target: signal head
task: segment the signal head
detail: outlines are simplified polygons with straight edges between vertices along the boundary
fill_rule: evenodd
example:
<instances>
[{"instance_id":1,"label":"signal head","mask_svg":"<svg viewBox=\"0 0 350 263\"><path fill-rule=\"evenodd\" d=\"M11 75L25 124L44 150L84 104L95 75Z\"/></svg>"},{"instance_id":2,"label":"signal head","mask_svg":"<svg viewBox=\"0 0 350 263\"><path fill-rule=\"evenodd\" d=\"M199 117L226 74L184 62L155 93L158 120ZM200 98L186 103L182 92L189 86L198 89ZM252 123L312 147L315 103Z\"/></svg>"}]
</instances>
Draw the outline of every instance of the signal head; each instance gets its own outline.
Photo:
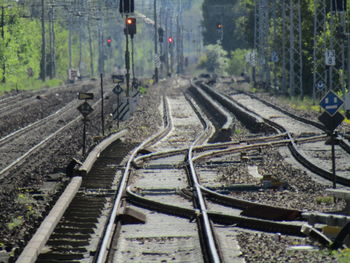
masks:
<instances>
[{"instance_id":1,"label":"signal head","mask_svg":"<svg viewBox=\"0 0 350 263\"><path fill-rule=\"evenodd\" d=\"M126 19L126 24L129 25L136 24L136 18L132 18L130 17Z\"/></svg>"},{"instance_id":2,"label":"signal head","mask_svg":"<svg viewBox=\"0 0 350 263\"><path fill-rule=\"evenodd\" d=\"M217 23L216 28L218 29L222 29L223 27L223 25L221 23Z\"/></svg>"}]
</instances>

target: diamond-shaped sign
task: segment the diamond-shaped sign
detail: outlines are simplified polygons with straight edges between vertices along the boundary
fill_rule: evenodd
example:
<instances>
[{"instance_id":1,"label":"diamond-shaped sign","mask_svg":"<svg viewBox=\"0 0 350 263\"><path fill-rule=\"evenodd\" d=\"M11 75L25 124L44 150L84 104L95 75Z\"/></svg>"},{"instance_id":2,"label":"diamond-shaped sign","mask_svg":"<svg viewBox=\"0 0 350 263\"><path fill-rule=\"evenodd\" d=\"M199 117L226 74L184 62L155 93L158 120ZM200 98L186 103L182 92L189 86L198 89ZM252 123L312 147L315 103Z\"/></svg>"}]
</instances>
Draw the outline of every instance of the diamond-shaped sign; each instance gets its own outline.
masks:
<instances>
[{"instance_id":1,"label":"diamond-shaped sign","mask_svg":"<svg viewBox=\"0 0 350 263\"><path fill-rule=\"evenodd\" d=\"M318 118L320 122L324 124L327 129L331 132L332 132L341 124L344 119L344 116L338 112L333 116L331 116L325 112L323 112Z\"/></svg>"},{"instance_id":2,"label":"diamond-shaped sign","mask_svg":"<svg viewBox=\"0 0 350 263\"><path fill-rule=\"evenodd\" d=\"M342 104L344 103L343 100L338 97L333 91L329 91L323 98L320 103L319 105L326 110L326 112L332 116L336 113Z\"/></svg>"},{"instance_id":3,"label":"diamond-shaped sign","mask_svg":"<svg viewBox=\"0 0 350 263\"><path fill-rule=\"evenodd\" d=\"M93 108L88 104L90 103L85 102L83 103L79 106L77 108L84 117L85 117L90 114L93 110Z\"/></svg>"},{"instance_id":4,"label":"diamond-shaped sign","mask_svg":"<svg viewBox=\"0 0 350 263\"><path fill-rule=\"evenodd\" d=\"M119 84L118 84L113 88L113 92L117 95L120 95L123 91L123 90Z\"/></svg>"}]
</instances>

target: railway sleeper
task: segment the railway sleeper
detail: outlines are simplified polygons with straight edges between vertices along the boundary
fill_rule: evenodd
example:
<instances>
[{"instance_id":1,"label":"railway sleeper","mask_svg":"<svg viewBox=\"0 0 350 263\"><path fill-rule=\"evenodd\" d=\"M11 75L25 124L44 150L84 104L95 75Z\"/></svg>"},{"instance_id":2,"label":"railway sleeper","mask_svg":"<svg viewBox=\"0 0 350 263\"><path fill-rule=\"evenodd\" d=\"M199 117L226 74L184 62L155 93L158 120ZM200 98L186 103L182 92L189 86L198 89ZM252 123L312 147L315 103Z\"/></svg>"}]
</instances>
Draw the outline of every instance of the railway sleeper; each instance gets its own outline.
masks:
<instances>
[{"instance_id":1,"label":"railway sleeper","mask_svg":"<svg viewBox=\"0 0 350 263\"><path fill-rule=\"evenodd\" d=\"M80 260L84 258L84 254L80 253L69 254L55 253L48 253L44 254L40 254L38 258L38 260L41 260L41 262L46 262L46 263L53 259L58 261L68 262L65 260Z\"/></svg>"},{"instance_id":2,"label":"railway sleeper","mask_svg":"<svg viewBox=\"0 0 350 263\"><path fill-rule=\"evenodd\" d=\"M81 234L92 234L96 231L92 228L82 228L77 231L77 229L67 227L59 226L55 228L54 233L55 234L76 234L77 232Z\"/></svg>"},{"instance_id":3,"label":"railway sleeper","mask_svg":"<svg viewBox=\"0 0 350 263\"><path fill-rule=\"evenodd\" d=\"M63 240L49 240L47 243L47 245L51 246L55 246L55 248L61 247L62 248L72 248L88 246L90 243L89 244L88 240L83 241L69 240L64 239L66 240L61 239Z\"/></svg>"},{"instance_id":4,"label":"railway sleeper","mask_svg":"<svg viewBox=\"0 0 350 263\"><path fill-rule=\"evenodd\" d=\"M61 262L66 263L81 263L81 260L67 260L61 261L63 260L49 259L45 259L43 260L37 259L36 263L63 263Z\"/></svg>"},{"instance_id":5,"label":"railway sleeper","mask_svg":"<svg viewBox=\"0 0 350 263\"><path fill-rule=\"evenodd\" d=\"M64 221L59 224L59 227L64 228L69 228L79 230L89 229L94 228L96 227L96 223L91 222L85 223L80 223L79 220L78 221L68 222L66 222Z\"/></svg>"},{"instance_id":6,"label":"railway sleeper","mask_svg":"<svg viewBox=\"0 0 350 263\"><path fill-rule=\"evenodd\" d=\"M64 234L60 234L56 233L52 235L49 237L53 240L57 239L61 239L78 240L86 240L90 238L90 235L82 234L70 234L72 235Z\"/></svg>"}]
</instances>

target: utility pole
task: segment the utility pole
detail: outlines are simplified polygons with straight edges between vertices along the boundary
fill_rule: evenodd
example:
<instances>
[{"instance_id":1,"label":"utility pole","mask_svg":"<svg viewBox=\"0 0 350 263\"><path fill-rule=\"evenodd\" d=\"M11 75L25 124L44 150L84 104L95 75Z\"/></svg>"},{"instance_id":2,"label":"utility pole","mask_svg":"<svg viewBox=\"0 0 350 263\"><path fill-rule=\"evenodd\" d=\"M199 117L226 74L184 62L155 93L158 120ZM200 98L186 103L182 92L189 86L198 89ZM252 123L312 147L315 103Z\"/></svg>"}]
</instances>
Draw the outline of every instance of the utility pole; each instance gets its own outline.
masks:
<instances>
[{"instance_id":1,"label":"utility pole","mask_svg":"<svg viewBox=\"0 0 350 263\"><path fill-rule=\"evenodd\" d=\"M158 57L158 44L157 46L158 40L158 34L157 17L157 9L156 0L154 0L154 51L155 49L154 61L155 68L154 77L155 81L157 84L159 79L158 74L158 66L156 62L156 58Z\"/></svg>"},{"instance_id":2,"label":"utility pole","mask_svg":"<svg viewBox=\"0 0 350 263\"><path fill-rule=\"evenodd\" d=\"M324 53L326 49L325 46L326 43L323 40L323 44L319 43L319 39L320 35L324 33L326 29L326 14L327 16L326 8L326 4L325 0L314 0L314 25L313 56L313 102L315 103L317 99L321 98L324 92L327 81L327 73L325 68L324 57Z\"/></svg>"},{"instance_id":3,"label":"utility pole","mask_svg":"<svg viewBox=\"0 0 350 263\"><path fill-rule=\"evenodd\" d=\"M45 23L44 18L45 12L44 0L41 0L42 9L41 18L42 35L42 39L41 54L42 55L41 60L41 75L42 81L45 81L46 79L46 41L45 37L46 33L45 28Z\"/></svg>"},{"instance_id":4,"label":"utility pole","mask_svg":"<svg viewBox=\"0 0 350 263\"><path fill-rule=\"evenodd\" d=\"M90 60L90 77L93 77L94 75L94 64L93 60L94 58L93 53L92 42L91 31L90 20L89 18L87 23L88 29L89 44Z\"/></svg>"},{"instance_id":5,"label":"utility pole","mask_svg":"<svg viewBox=\"0 0 350 263\"><path fill-rule=\"evenodd\" d=\"M160 60L160 75L164 74L164 59L162 62L161 58L164 58L164 29L163 32L163 42L160 42L159 46L160 48L159 54ZM160 23L159 27L162 27L164 25L164 21L165 7L164 3L161 2L160 12L159 17Z\"/></svg>"},{"instance_id":6,"label":"utility pole","mask_svg":"<svg viewBox=\"0 0 350 263\"><path fill-rule=\"evenodd\" d=\"M126 84L127 88L126 95L129 99L130 91L130 60L129 43L129 37L128 26L126 26L126 44L125 57L126 75ZM128 19L128 15L126 15L126 20Z\"/></svg>"},{"instance_id":7,"label":"utility pole","mask_svg":"<svg viewBox=\"0 0 350 263\"><path fill-rule=\"evenodd\" d=\"M69 28L68 45L69 61L69 71L72 67L72 14L70 14L69 19Z\"/></svg>"},{"instance_id":8,"label":"utility pole","mask_svg":"<svg viewBox=\"0 0 350 263\"><path fill-rule=\"evenodd\" d=\"M51 79L55 77L56 73L56 63L55 58L56 60L55 49L55 40L54 21L54 5L51 5L51 7L49 15L50 27L49 25L50 31L50 77Z\"/></svg>"},{"instance_id":9,"label":"utility pole","mask_svg":"<svg viewBox=\"0 0 350 263\"><path fill-rule=\"evenodd\" d=\"M1 29L2 27L1 32L2 41L4 44L4 28L5 24L4 17L4 11L5 7L3 6L1 6ZM3 72L2 77L2 81L0 82L5 83L6 81L6 62L7 61L3 60L2 68Z\"/></svg>"}]
</instances>

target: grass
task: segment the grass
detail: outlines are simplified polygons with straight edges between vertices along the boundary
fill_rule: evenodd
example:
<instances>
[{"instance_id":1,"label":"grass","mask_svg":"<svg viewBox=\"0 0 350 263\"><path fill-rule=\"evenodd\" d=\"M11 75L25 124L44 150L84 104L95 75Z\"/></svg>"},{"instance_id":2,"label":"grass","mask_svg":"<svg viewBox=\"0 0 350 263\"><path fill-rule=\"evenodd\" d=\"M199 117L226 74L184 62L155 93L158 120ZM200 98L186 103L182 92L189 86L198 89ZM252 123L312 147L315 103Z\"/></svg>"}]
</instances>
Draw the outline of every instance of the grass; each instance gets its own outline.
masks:
<instances>
[{"instance_id":1,"label":"grass","mask_svg":"<svg viewBox=\"0 0 350 263\"><path fill-rule=\"evenodd\" d=\"M336 258L339 263L346 263L350 262L350 250L349 248L345 248L347 249L344 249L340 251L335 251L333 252Z\"/></svg>"},{"instance_id":2,"label":"grass","mask_svg":"<svg viewBox=\"0 0 350 263\"><path fill-rule=\"evenodd\" d=\"M24 221L23 222L23 217L21 216L19 216L15 218L9 223L7 223L7 227L9 230L13 230L13 229L22 225Z\"/></svg>"},{"instance_id":3,"label":"grass","mask_svg":"<svg viewBox=\"0 0 350 263\"><path fill-rule=\"evenodd\" d=\"M24 81L22 81L18 83L1 83L0 86L0 95L2 95L6 92L8 92L12 90L37 90L46 87L53 87L61 85L64 81L57 79L51 79L44 82L40 80L31 78L29 78Z\"/></svg>"},{"instance_id":4,"label":"grass","mask_svg":"<svg viewBox=\"0 0 350 263\"><path fill-rule=\"evenodd\" d=\"M319 204L333 204L334 202L334 197L332 196L319 196L315 198L316 203Z\"/></svg>"},{"instance_id":5,"label":"grass","mask_svg":"<svg viewBox=\"0 0 350 263\"><path fill-rule=\"evenodd\" d=\"M297 110L310 111L312 111L321 114L324 110L319 105L319 101L314 102L312 98L305 96L302 100L300 97L296 96L297 97L278 96L278 99L281 103L290 105L293 108ZM251 86L250 88L250 92L255 93L257 92L257 89ZM346 124L350 124L350 119L345 118L344 121ZM345 111L341 109L339 112L345 116Z\"/></svg>"},{"instance_id":6,"label":"grass","mask_svg":"<svg viewBox=\"0 0 350 263\"><path fill-rule=\"evenodd\" d=\"M38 212L35 211L33 207L33 200L29 194L27 193L21 193L19 194L18 194L16 199L16 203L20 204L25 210L26 211L22 215L12 218L12 220L6 224L8 229L11 230L22 226L25 220L31 217L35 216L35 217L39 215Z\"/></svg>"}]
</instances>

